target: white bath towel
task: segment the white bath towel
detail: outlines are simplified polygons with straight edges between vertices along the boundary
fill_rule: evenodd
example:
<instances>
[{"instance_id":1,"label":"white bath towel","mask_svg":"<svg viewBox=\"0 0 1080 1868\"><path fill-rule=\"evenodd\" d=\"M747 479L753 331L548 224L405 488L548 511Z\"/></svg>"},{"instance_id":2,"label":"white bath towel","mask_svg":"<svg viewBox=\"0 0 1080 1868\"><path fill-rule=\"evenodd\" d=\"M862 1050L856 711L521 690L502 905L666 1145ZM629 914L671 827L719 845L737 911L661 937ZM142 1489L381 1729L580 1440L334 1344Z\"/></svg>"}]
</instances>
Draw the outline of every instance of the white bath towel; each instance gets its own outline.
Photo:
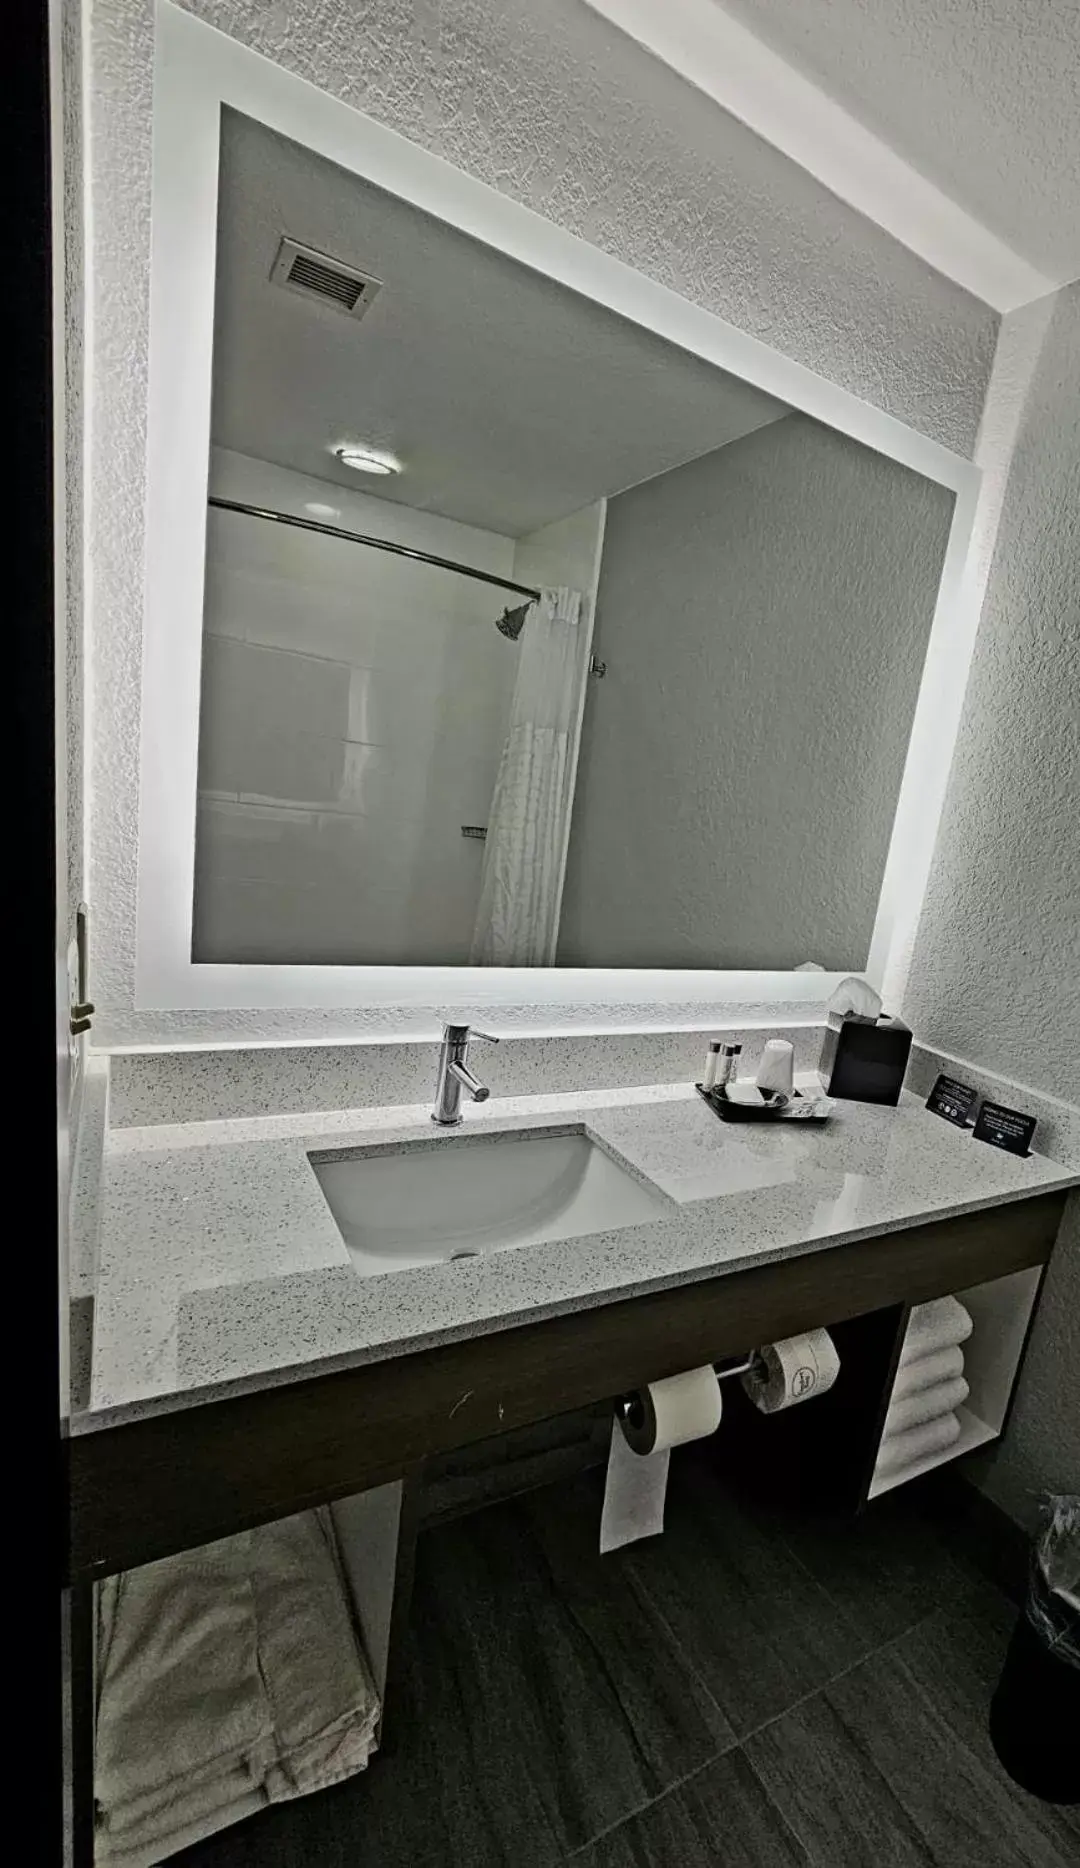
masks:
<instances>
[{"instance_id":1,"label":"white bath towel","mask_svg":"<svg viewBox=\"0 0 1080 1868\"><path fill-rule=\"evenodd\" d=\"M925 1388L962 1376L964 1372L964 1355L959 1345L953 1345L918 1358L898 1368L890 1400L894 1403Z\"/></svg>"},{"instance_id":2,"label":"white bath towel","mask_svg":"<svg viewBox=\"0 0 1080 1868\"><path fill-rule=\"evenodd\" d=\"M318 1790L364 1768L374 1747L380 1702L355 1636L328 1511L304 1513L260 1528L252 1533L252 1577L255 1599L259 1659L270 1700L278 1757L264 1784L273 1802Z\"/></svg>"},{"instance_id":3,"label":"white bath towel","mask_svg":"<svg viewBox=\"0 0 1080 1868\"><path fill-rule=\"evenodd\" d=\"M955 1414L949 1413L902 1432L888 1435L882 1439L875 1468L875 1476L892 1475L938 1452L946 1450L959 1436L961 1429L959 1419Z\"/></svg>"},{"instance_id":4,"label":"white bath towel","mask_svg":"<svg viewBox=\"0 0 1080 1868\"><path fill-rule=\"evenodd\" d=\"M97 1860L101 1868L144 1868L272 1801L303 1794L363 1769L374 1747L379 1701L358 1646L340 1575L328 1514L308 1513L132 1572L103 1585L99 1616L98 1813Z\"/></svg>"},{"instance_id":5,"label":"white bath towel","mask_svg":"<svg viewBox=\"0 0 1080 1868\"><path fill-rule=\"evenodd\" d=\"M254 1600L250 1579L250 1537L247 1533L108 1579L99 1589L98 1713L95 1788L105 1827L105 1860L111 1840L130 1842L153 1830L161 1813L177 1800L178 1785L195 1818L221 1805L224 1784L231 1794L248 1794L261 1783L276 1756L270 1712L258 1665Z\"/></svg>"},{"instance_id":6,"label":"white bath towel","mask_svg":"<svg viewBox=\"0 0 1080 1868\"><path fill-rule=\"evenodd\" d=\"M953 1379L939 1382L898 1399L894 1397L887 1413L884 1428L885 1436L895 1435L954 1411L967 1399L969 1392L968 1382L961 1375Z\"/></svg>"},{"instance_id":7,"label":"white bath towel","mask_svg":"<svg viewBox=\"0 0 1080 1868\"><path fill-rule=\"evenodd\" d=\"M153 1819L153 1841L139 1840L139 1831L98 1831L95 1846L95 1864L100 1868L154 1868L169 1857L209 1838L225 1827L267 1808L270 1802L264 1789L245 1789L241 1777L219 1779L219 1797L197 1809L195 1799L176 1799L161 1807Z\"/></svg>"},{"instance_id":8,"label":"white bath towel","mask_svg":"<svg viewBox=\"0 0 1080 1868\"><path fill-rule=\"evenodd\" d=\"M971 1334L973 1325L969 1313L955 1296L948 1296L915 1306L911 1313L900 1358L900 1368L920 1357L942 1348L961 1343Z\"/></svg>"}]
</instances>

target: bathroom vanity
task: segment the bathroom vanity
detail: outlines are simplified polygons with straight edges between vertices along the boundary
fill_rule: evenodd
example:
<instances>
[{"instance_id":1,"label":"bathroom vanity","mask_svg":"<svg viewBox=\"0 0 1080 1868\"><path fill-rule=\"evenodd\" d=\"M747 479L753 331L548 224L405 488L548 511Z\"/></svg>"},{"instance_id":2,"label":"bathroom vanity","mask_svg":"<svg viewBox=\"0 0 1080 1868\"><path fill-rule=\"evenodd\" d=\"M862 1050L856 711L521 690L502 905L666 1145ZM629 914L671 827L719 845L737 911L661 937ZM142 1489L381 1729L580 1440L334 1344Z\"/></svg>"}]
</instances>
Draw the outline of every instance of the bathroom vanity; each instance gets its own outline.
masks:
<instances>
[{"instance_id":1,"label":"bathroom vanity","mask_svg":"<svg viewBox=\"0 0 1080 1868\"><path fill-rule=\"evenodd\" d=\"M968 568L980 480L973 462L163 0L154 9L153 184L145 476L145 584L140 605L95 599L95 630L132 681L95 677L91 836L103 989L80 979L71 1033L118 1060L127 1047L206 1092L171 1122L155 1107L93 1126L84 1084L73 1231L72 1314L93 1335L67 1438L79 1868L93 1861L94 1585L123 1571L328 1502L377 1683L388 1704L427 1469L585 1410L602 1431L629 1390L824 1325L841 1367L827 1394L767 1418L731 1382L712 1456L797 1501L853 1515L893 1482L874 1473L911 1307L956 1294L972 1319L958 1438L903 1479L1000 1437L1069 1188L1080 1185L1080 1146L1020 1158L980 1144L905 1092L897 1108L839 1101L826 1124L724 1125L696 1094L686 1058L654 1073L649 1047L792 1027L810 1064L835 986L853 971L900 1017L978 620ZM491 1098L459 1110L461 1091L485 1095L458 1041L424 1063L427 1092L376 1093L379 1051L426 1043L446 1017L501 1031ZM326 1099L273 1100L284 1051L310 1044ZM645 1061L582 1078L568 1053L636 1039ZM363 1096L326 1057L344 1043L368 1052ZM229 1115L205 1087L231 1076L246 1113ZM542 1095L523 1061L507 1054L554 1056Z\"/></svg>"},{"instance_id":2,"label":"bathroom vanity","mask_svg":"<svg viewBox=\"0 0 1080 1868\"><path fill-rule=\"evenodd\" d=\"M794 1435L804 1476L815 1466L834 1506L854 1511L864 1503L909 1306L946 1293L963 1293L975 1320L970 1401L952 1457L998 1436L1067 1191L1080 1174L1040 1158L1002 1156L935 1118L911 1095L895 1110L841 1103L822 1130L721 1126L687 1084L507 1101L475 1110L460 1130L439 1134L422 1108L113 1131L106 1149L90 1407L72 1423L72 1578L92 1579L293 1510L403 1478L432 1456L618 1395L643 1383L822 1323L839 1330L844 1374L832 1394L785 1417L726 1422L721 1437L760 1436L778 1455ZM413 1227L406 1240L386 1222L391 1209Z\"/></svg>"}]
</instances>

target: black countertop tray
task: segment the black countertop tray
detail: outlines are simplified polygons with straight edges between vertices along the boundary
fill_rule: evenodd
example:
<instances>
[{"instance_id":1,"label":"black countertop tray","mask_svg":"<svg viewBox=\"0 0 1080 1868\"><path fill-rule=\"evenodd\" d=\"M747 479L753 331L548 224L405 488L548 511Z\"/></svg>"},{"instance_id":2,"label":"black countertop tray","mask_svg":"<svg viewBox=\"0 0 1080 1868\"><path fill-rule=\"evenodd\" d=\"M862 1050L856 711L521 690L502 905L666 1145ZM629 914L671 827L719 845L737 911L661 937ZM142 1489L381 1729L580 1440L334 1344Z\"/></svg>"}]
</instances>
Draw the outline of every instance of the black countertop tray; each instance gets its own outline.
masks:
<instances>
[{"instance_id":1,"label":"black countertop tray","mask_svg":"<svg viewBox=\"0 0 1080 1868\"><path fill-rule=\"evenodd\" d=\"M694 1088L718 1118L727 1122L778 1123L786 1120L809 1124L822 1124L830 1119L831 1106L819 1114L809 1114L799 1109L797 1105L819 1100L805 1097L796 1089L790 1097L778 1098L772 1103L758 1106L728 1101L722 1090L706 1090L701 1083L696 1083Z\"/></svg>"}]
</instances>

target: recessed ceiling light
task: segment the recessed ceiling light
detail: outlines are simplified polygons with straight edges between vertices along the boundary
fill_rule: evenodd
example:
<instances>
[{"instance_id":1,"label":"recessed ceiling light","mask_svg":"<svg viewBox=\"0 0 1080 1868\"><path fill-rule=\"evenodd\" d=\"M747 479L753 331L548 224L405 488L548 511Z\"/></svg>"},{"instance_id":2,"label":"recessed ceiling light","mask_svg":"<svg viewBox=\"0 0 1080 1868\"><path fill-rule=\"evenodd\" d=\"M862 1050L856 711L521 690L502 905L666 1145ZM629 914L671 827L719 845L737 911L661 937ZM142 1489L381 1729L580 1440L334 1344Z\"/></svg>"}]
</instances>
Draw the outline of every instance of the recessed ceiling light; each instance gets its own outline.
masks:
<instances>
[{"instance_id":1,"label":"recessed ceiling light","mask_svg":"<svg viewBox=\"0 0 1080 1868\"><path fill-rule=\"evenodd\" d=\"M343 446L334 449L335 456L341 465L355 471L381 476L393 475L402 472L402 465L393 455L365 447Z\"/></svg>"}]
</instances>

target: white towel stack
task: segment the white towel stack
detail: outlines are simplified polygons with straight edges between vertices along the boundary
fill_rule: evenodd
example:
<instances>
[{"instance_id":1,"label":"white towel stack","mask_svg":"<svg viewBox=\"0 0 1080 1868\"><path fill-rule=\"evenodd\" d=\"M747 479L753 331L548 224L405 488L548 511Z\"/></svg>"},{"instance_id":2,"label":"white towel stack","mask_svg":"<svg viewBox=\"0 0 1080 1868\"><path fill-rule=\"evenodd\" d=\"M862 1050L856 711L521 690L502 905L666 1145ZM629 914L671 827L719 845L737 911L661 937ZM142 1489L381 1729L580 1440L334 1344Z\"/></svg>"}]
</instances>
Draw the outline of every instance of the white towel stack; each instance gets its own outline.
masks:
<instances>
[{"instance_id":1,"label":"white towel stack","mask_svg":"<svg viewBox=\"0 0 1080 1868\"><path fill-rule=\"evenodd\" d=\"M961 1428L957 1411L970 1392L964 1374L963 1343L972 1332L972 1318L959 1300L951 1296L913 1307L901 1353L873 1477L898 1482L916 1465L935 1453L946 1451L959 1437Z\"/></svg>"},{"instance_id":2,"label":"white towel stack","mask_svg":"<svg viewBox=\"0 0 1080 1868\"><path fill-rule=\"evenodd\" d=\"M324 1787L364 1768L374 1747L380 1705L352 1624L328 1513L310 1512L111 1578L99 1590L96 1792L98 1823L96 1859L101 1868L144 1868L262 1807Z\"/></svg>"}]
</instances>

